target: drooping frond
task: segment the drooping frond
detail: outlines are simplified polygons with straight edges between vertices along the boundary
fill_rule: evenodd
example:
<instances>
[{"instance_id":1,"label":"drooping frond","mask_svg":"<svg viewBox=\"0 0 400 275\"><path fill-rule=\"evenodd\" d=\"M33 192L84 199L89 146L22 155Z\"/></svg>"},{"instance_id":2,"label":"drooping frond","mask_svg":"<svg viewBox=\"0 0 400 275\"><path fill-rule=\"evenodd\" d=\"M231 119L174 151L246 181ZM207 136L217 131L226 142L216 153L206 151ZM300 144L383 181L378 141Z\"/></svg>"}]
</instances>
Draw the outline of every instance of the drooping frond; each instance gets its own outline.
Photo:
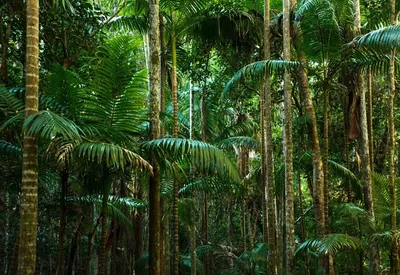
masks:
<instances>
[{"instance_id":1,"label":"drooping frond","mask_svg":"<svg viewBox=\"0 0 400 275\"><path fill-rule=\"evenodd\" d=\"M24 109L24 104L19 98L14 95L16 94L2 87L0 89L0 114L2 113L7 117L15 116L15 115L19 113L23 113Z\"/></svg>"},{"instance_id":2,"label":"drooping frond","mask_svg":"<svg viewBox=\"0 0 400 275\"><path fill-rule=\"evenodd\" d=\"M271 74L276 71L283 71L286 69L290 69L290 70L298 68L302 65L298 61L275 60L264 60L262 61L258 61L247 65L234 74L232 78L229 80L224 89L222 96L224 96L236 85L241 81L246 78L251 79L261 79L267 71Z\"/></svg>"},{"instance_id":3,"label":"drooping frond","mask_svg":"<svg viewBox=\"0 0 400 275\"><path fill-rule=\"evenodd\" d=\"M231 137L240 136L251 136L255 133L258 128L259 127L257 123L251 120L250 120L243 122L234 124L229 127L225 127L221 133L216 139L216 140L220 141Z\"/></svg>"},{"instance_id":4,"label":"drooping frond","mask_svg":"<svg viewBox=\"0 0 400 275\"><path fill-rule=\"evenodd\" d=\"M399 34L400 30L400 25L390 26L381 28L370 32L366 34L356 38L356 43L358 47L364 46L375 47L373 48L384 50L382 49L390 50L400 46L400 38Z\"/></svg>"},{"instance_id":5,"label":"drooping frond","mask_svg":"<svg viewBox=\"0 0 400 275\"><path fill-rule=\"evenodd\" d=\"M388 178L378 173L372 173L372 182L373 190L374 206L375 214L381 217L381 219L386 219L390 217L390 202L389 187L390 183ZM400 205L400 196L399 198L400 192L399 188L400 186L400 179L396 177L395 181L396 187L397 185L396 192L397 192L396 197L397 201L397 205Z\"/></svg>"},{"instance_id":6,"label":"drooping frond","mask_svg":"<svg viewBox=\"0 0 400 275\"><path fill-rule=\"evenodd\" d=\"M225 194L232 193L238 191L241 187L241 185L235 184L235 182L228 181L224 181L218 178L214 177L206 177L201 179L194 181L184 185L179 191L179 193L186 194L192 194L198 192L205 192L208 194Z\"/></svg>"},{"instance_id":7,"label":"drooping frond","mask_svg":"<svg viewBox=\"0 0 400 275\"><path fill-rule=\"evenodd\" d=\"M166 138L149 141L143 144L143 148L156 156L161 164L165 162L165 159L171 159L179 161L185 161L192 164L194 166L200 171L211 174L216 173L222 177L230 176L228 177L234 181L240 182L239 174L236 166L232 162L224 153L216 147L207 143L195 140L172 138Z\"/></svg>"},{"instance_id":8,"label":"drooping frond","mask_svg":"<svg viewBox=\"0 0 400 275\"><path fill-rule=\"evenodd\" d=\"M387 72L389 67L390 61L390 55L371 49L362 48L364 49L359 49L355 51L355 56L345 63L343 67L347 69L356 71L360 70L365 71L370 69L374 72ZM398 67L398 60L396 57L396 64Z\"/></svg>"},{"instance_id":9,"label":"drooping frond","mask_svg":"<svg viewBox=\"0 0 400 275\"><path fill-rule=\"evenodd\" d=\"M60 135L70 140L74 141L78 141L81 139L80 134L80 129L73 121L66 118L58 115L50 111L40 111L40 112L33 114L27 118L26 118L24 123L23 128L28 134L33 136L40 135L41 137L50 139Z\"/></svg>"},{"instance_id":10,"label":"drooping frond","mask_svg":"<svg viewBox=\"0 0 400 275\"><path fill-rule=\"evenodd\" d=\"M305 249L309 249L318 253L322 255L328 253L333 255L341 251L346 250L357 250L361 249L361 243L359 239L345 234L330 234L320 238L314 238L307 240L298 247L296 254Z\"/></svg>"},{"instance_id":11,"label":"drooping frond","mask_svg":"<svg viewBox=\"0 0 400 275\"><path fill-rule=\"evenodd\" d=\"M0 155L7 156L20 159L22 158L22 148L2 140L0 140Z\"/></svg>"},{"instance_id":12,"label":"drooping frond","mask_svg":"<svg viewBox=\"0 0 400 275\"><path fill-rule=\"evenodd\" d=\"M132 166L140 168L148 171L152 174L152 166L145 160L139 155L127 149L117 145L108 143L94 142L86 142L78 145L75 149L77 152L79 157L83 157L91 161L96 162L100 164L105 164L110 167L110 166L114 166L119 169L124 169L127 165Z\"/></svg>"},{"instance_id":13,"label":"drooping frond","mask_svg":"<svg viewBox=\"0 0 400 275\"><path fill-rule=\"evenodd\" d=\"M247 136L237 136L235 137L231 137L223 140L216 143L216 146L222 149L230 148L235 147L246 147L250 149L257 150L259 149L259 142L251 137Z\"/></svg>"},{"instance_id":14,"label":"drooping frond","mask_svg":"<svg viewBox=\"0 0 400 275\"><path fill-rule=\"evenodd\" d=\"M122 198L111 196L109 196L107 207L108 209L108 213L112 219L118 223L127 227L132 230L133 228L132 224L131 219L126 216L123 212L124 208L128 211L132 211L135 209L142 208L146 206L145 202L131 198ZM98 210L96 211L101 213L102 205L102 196L92 195L94 196L78 196L68 197L66 201L73 203L79 203L79 204L93 207Z\"/></svg>"}]
</instances>

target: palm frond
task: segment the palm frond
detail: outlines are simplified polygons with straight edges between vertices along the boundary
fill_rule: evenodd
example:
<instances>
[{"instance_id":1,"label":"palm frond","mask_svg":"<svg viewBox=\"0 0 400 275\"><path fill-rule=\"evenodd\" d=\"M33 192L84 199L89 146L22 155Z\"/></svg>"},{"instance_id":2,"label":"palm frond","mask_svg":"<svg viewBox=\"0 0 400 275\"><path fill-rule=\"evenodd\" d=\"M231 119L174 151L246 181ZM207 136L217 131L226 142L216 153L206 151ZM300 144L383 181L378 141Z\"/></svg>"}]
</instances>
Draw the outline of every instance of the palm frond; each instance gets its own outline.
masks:
<instances>
[{"instance_id":1,"label":"palm frond","mask_svg":"<svg viewBox=\"0 0 400 275\"><path fill-rule=\"evenodd\" d=\"M119 169L123 169L129 165L143 169L148 171L152 174L152 166L145 160L139 155L127 149L117 145L108 143L94 142L86 142L78 145L75 149L79 156L100 164L105 164L110 167L114 166Z\"/></svg>"},{"instance_id":2,"label":"palm frond","mask_svg":"<svg viewBox=\"0 0 400 275\"><path fill-rule=\"evenodd\" d=\"M24 123L23 128L28 134L34 136L39 135L44 138L50 139L60 135L72 141L78 141L81 139L80 134L80 129L73 121L59 115L50 111L40 111L40 112L33 114L26 118Z\"/></svg>"},{"instance_id":3,"label":"palm frond","mask_svg":"<svg viewBox=\"0 0 400 275\"><path fill-rule=\"evenodd\" d=\"M82 117L87 125L92 126L105 133L111 133L115 132L133 134L140 132L142 129L141 125L147 120L146 107L147 73L143 70L137 71L136 66L135 57L132 53L137 41L127 36L121 36L110 40L99 50L94 68L93 79L89 86L88 90L84 99Z\"/></svg>"},{"instance_id":4,"label":"palm frond","mask_svg":"<svg viewBox=\"0 0 400 275\"><path fill-rule=\"evenodd\" d=\"M248 78L251 79L262 79L266 72L271 74L276 71L284 71L285 69L292 70L301 67L300 63L296 61L276 60L264 60L262 61L258 61L247 65L234 74L232 78L228 82L225 86L224 90L222 95L224 96L237 84L244 79Z\"/></svg>"},{"instance_id":5,"label":"palm frond","mask_svg":"<svg viewBox=\"0 0 400 275\"><path fill-rule=\"evenodd\" d=\"M396 25L392 26L384 27L370 32L364 35L357 37L355 41L358 47L364 46L373 47L377 49L383 49L390 50L400 46L400 39L399 35L400 29L400 25Z\"/></svg>"},{"instance_id":6,"label":"palm frond","mask_svg":"<svg viewBox=\"0 0 400 275\"><path fill-rule=\"evenodd\" d=\"M23 113L24 111L24 103L17 97L14 95L16 94L2 87L0 89L0 112L4 113L7 117L13 116L19 113Z\"/></svg>"},{"instance_id":7,"label":"palm frond","mask_svg":"<svg viewBox=\"0 0 400 275\"><path fill-rule=\"evenodd\" d=\"M296 17L299 23L302 35L302 42L301 46L309 60L313 60L326 62L339 56L341 48L340 37L340 29L336 17L334 8L330 0L305 0L299 7Z\"/></svg>"},{"instance_id":8,"label":"palm frond","mask_svg":"<svg viewBox=\"0 0 400 275\"><path fill-rule=\"evenodd\" d=\"M257 150L259 149L259 142L251 137L247 136L238 136L234 137L231 137L218 142L215 145L220 148L223 149L237 147L246 147L250 149Z\"/></svg>"},{"instance_id":9,"label":"palm frond","mask_svg":"<svg viewBox=\"0 0 400 275\"><path fill-rule=\"evenodd\" d=\"M113 220L119 224L127 227L128 229L133 230L131 219L126 216L123 212L124 209L131 211L135 209L142 208L146 205L144 202L140 201L130 198L120 198L112 196L109 196L107 207L107 212ZM67 202L76 203L83 205L94 207L96 211L100 213L103 206L103 200L102 196L91 195L93 196L79 196L67 197Z\"/></svg>"},{"instance_id":10,"label":"palm frond","mask_svg":"<svg viewBox=\"0 0 400 275\"><path fill-rule=\"evenodd\" d=\"M201 179L194 181L184 185L179 191L179 193L184 194L193 194L199 192L205 192L208 194L224 194L238 192L241 187L241 185L235 183L230 181L225 181L221 179L214 177L206 177Z\"/></svg>"},{"instance_id":11,"label":"palm frond","mask_svg":"<svg viewBox=\"0 0 400 275\"><path fill-rule=\"evenodd\" d=\"M22 159L22 148L2 140L0 140L0 155L7 156L15 158Z\"/></svg>"},{"instance_id":12,"label":"palm frond","mask_svg":"<svg viewBox=\"0 0 400 275\"><path fill-rule=\"evenodd\" d=\"M222 177L230 176L228 177L234 181L241 182L237 168L227 156L220 150L214 146L200 141L186 139L170 138L165 138L163 139L153 140L143 144L143 148L157 157L160 163L163 163L167 159L172 159L178 161L185 161L190 163L202 172L211 174L216 173Z\"/></svg>"},{"instance_id":13,"label":"palm frond","mask_svg":"<svg viewBox=\"0 0 400 275\"><path fill-rule=\"evenodd\" d=\"M341 251L346 250L361 250L361 243L359 239L345 234L330 234L320 238L314 238L307 240L301 244L297 250L296 249L296 254L305 249L309 249L314 251L321 255L329 253L333 255Z\"/></svg>"}]
</instances>

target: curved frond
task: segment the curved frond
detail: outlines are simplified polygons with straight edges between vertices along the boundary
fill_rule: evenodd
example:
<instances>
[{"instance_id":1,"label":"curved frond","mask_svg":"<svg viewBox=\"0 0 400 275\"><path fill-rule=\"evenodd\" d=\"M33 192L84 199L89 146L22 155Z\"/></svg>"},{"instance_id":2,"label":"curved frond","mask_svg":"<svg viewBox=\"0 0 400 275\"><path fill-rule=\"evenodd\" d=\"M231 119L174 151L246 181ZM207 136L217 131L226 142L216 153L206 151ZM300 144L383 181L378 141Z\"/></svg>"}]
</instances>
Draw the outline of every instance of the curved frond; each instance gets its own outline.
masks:
<instances>
[{"instance_id":1,"label":"curved frond","mask_svg":"<svg viewBox=\"0 0 400 275\"><path fill-rule=\"evenodd\" d=\"M132 198L120 198L112 196L109 196L107 206L108 210L107 214L108 213L113 220L119 224L125 226L131 230L133 230L131 219L126 216L123 212L123 209L126 209L130 211L136 209L145 207L145 203L139 200L136 200ZM94 196L75 196L66 198L67 202L76 203L83 205L94 207L98 211L96 212L101 212L102 206L102 196L92 195Z\"/></svg>"},{"instance_id":2,"label":"curved frond","mask_svg":"<svg viewBox=\"0 0 400 275\"><path fill-rule=\"evenodd\" d=\"M247 65L234 74L232 78L228 82L225 86L223 93L223 97L237 84L244 79L248 78L251 79L256 79L254 78L262 79L266 72L271 74L276 71L283 71L286 69L292 70L301 67L300 63L296 61L276 60L265 60L259 61Z\"/></svg>"},{"instance_id":3,"label":"curved frond","mask_svg":"<svg viewBox=\"0 0 400 275\"><path fill-rule=\"evenodd\" d=\"M237 136L235 137L231 137L223 140L216 143L216 146L222 149L230 148L235 147L246 147L250 149L257 150L259 149L259 142L251 137L245 136Z\"/></svg>"},{"instance_id":4,"label":"curved frond","mask_svg":"<svg viewBox=\"0 0 400 275\"><path fill-rule=\"evenodd\" d=\"M346 250L361 250L361 243L359 239L345 234L330 234L325 236L321 239L322 238L314 238L307 240L298 247L296 254L305 249L309 249L315 251L319 254L324 254L328 253L333 255L341 251Z\"/></svg>"},{"instance_id":5,"label":"curved frond","mask_svg":"<svg viewBox=\"0 0 400 275\"><path fill-rule=\"evenodd\" d=\"M13 157L17 157L18 159L22 159L22 148L19 147L5 141L0 140L0 155Z\"/></svg>"},{"instance_id":6,"label":"curved frond","mask_svg":"<svg viewBox=\"0 0 400 275\"><path fill-rule=\"evenodd\" d=\"M224 177L229 176L229 178L237 182L240 182L240 177L236 166L232 162L224 153L224 152L212 145L199 141L187 139L171 138L166 138L149 141L143 144L143 148L157 157L160 163L163 163L167 159L178 161L186 161L193 164L196 168L205 173L217 173L219 176Z\"/></svg>"},{"instance_id":7,"label":"curved frond","mask_svg":"<svg viewBox=\"0 0 400 275\"><path fill-rule=\"evenodd\" d=\"M34 136L39 135L44 138L48 138L50 139L60 135L70 140L77 141L81 140L80 133L80 129L73 121L59 115L50 111L40 111L40 112L33 114L26 118L24 123L23 128L28 134Z\"/></svg>"},{"instance_id":8,"label":"curved frond","mask_svg":"<svg viewBox=\"0 0 400 275\"><path fill-rule=\"evenodd\" d=\"M382 49L390 50L400 46L400 39L399 35L400 29L400 25L390 26L381 28L370 32L366 34L356 38L356 43L358 47L367 46Z\"/></svg>"},{"instance_id":9,"label":"curved frond","mask_svg":"<svg viewBox=\"0 0 400 275\"><path fill-rule=\"evenodd\" d=\"M97 142L86 142L78 145L75 149L80 157L83 157L91 161L96 162L100 164L105 164L108 166L115 166L116 168L123 169L127 166L130 165L144 169L152 173L152 166L144 159L139 155L127 149L117 145L113 144Z\"/></svg>"}]
</instances>

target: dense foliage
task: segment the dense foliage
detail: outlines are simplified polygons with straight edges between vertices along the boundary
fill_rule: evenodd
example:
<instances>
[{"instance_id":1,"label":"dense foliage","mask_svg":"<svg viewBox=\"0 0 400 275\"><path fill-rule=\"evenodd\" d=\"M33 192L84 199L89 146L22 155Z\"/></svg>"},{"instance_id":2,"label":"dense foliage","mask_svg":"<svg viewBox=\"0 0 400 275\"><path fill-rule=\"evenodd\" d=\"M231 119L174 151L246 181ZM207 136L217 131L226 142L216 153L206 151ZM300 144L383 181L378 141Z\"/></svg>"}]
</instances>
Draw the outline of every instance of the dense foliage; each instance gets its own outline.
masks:
<instances>
[{"instance_id":1,"label":"dense foliage","mask_svg":"<svg viewBox=\"0 0 400 275\"><path fill-rule=\"evenodd\" d=\"M400 274L398 238L400 194L400 116L398 90L398 55L396 49L400 44L399 1L361 0L159 0L93 0L4 0L0 5L0 274L327 274ZM38 52L39 72L38 108L33 110L29 99L33 98L28 59L34 52L30 50L32 25L33 3L39 4ZM37 190L26 185L26 177L36 178L29 169L28 151L37 158ZM37 208L25 209L24 198L37 195ZM30 228L24 215L37 214L37 221ZM23 232L33 232L37 242L28 242ZM30 151L29 137L37 144L38 152ZM29 272L27 256L33 260L34 273Z\"/></svg>"}]
</instances>

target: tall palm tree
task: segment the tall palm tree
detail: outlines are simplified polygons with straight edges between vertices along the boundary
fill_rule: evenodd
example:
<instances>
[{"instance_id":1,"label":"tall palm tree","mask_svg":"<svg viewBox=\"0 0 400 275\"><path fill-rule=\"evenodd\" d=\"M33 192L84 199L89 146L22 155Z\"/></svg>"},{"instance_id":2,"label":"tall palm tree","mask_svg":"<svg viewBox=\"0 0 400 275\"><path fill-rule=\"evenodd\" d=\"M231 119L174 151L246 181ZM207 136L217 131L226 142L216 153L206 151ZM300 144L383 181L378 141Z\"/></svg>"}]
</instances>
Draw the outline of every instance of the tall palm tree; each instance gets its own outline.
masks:
<instances>
[{"instance_id":1,"label":"tall palm tree","mask_svg":"<svg viewBox=\"0 0 400 275\"><path fill-rule=\"evenodd\" d=\"M283 144L284 148L285 168L285 204L286 242L285 269L289 274L294 273L294 251L295 247L294 238L295 233L294 230L294 204L293 181L293 170L292 147L292 105L291 82L291 78L289 70L285 68L284 79L284 139ZM290 61L291 57L290 53L291 37L290 14L291 4L291 0L283 0L283 59L286 61Z\"/></svg>"},{"instance_id":2,"label":"tall palm tree","mask_svg":"<svg viewBox=\"0 0 400 275\"><path fill-rule=\"evenodd\" d=\"M159 23L160 14L159 9L159 0L149 0L150 16L150 56L151 60L150 87L150 101L151 115L150 122L151 132L151 139L157 139L160 135L160 105L159 101L160 85L160 65L159 60L160 52L160 37L159 32L160 28ZM152 157L153 174L150 178L149 203L149 257L150 275L156 275L160 274L161 268L161 253L160 248L161 220L160 197L160 170L156 159Z\"/></svg>"},{"instance_id":3,"label":"tall palm tree","mask_svg":"<svg viewBox=\"0 0 400 275\"><path fill-rule=\"evenodd\" d=\"M265 127L265 131L262 129L262 136L265 132L265 140L262 138L261 148L265 150L261 149L262 165L265 172L262 176L262 180L264 182L264 188L263 201L264 205L263 209L264 243L268 243L269 247L268 254L269 252L269 267L271 274L277 274L276 232L275 221L275 200L273 160L272 128L271 108L272 106L271 99L270 75L267 71L264 80L265 81L263 94L262 95L262 102L266 105L261 107L261 111L263 119L260 126ZM270 57L270 0L264 0L264 59L269 61Z\"/></svg>"},{"instance_id":4,"label":"tall palm tree","mask_svg":"<svg viewBox=\"0 0 400 275\"><path fill-rule=\"evenodd\" d=\"M24 136L23 155L23 169L21 191L20 227L19 238L18 269L19 274L35 274L36 258L37 213L38 196L37 192L38 178L38 142L35 136L27 135L26 132ZM26 52L26 62L25 83L26 87L25 104L25 118L38 111L38 96L39 74L39 0L27 0L27 29Z\"/></svg>"},{"instance_id":5,"label":"tall palm tree","mask_svg":"<svg viewBox=\"0 0 400 275\"><path fill-rule=\"evenodd\" d=\"M365 207L373 219L375 218L373 201L372 186L371 167L372 163L370 155L371 144L368 139L372 136L368 133L372 131L372 121L370 120L371 129L368 129L367 116L367 110L366 91L364 83L364 78L361 71L357 73L357 82L360 100L360 117L361 139L361 156L362 178L364 193L364 201ZM372 244L369 251L370 269L371 274L379 274L379 257L377 252L377 248ZM361 35L361 22L360 1L356 0L354 2L354 9L355 19L354 24L356 35Z\"/></svg>"},{"instance_id":6,"label":"tall palm tree","mask_svg":"<svg viewBox=\"0 0 400 275\"><path fill-rule=\"evenodd\" d=\"M395 66L396 48L392 48L389 69L389 112L388 121L389 133L389 171L391 207L391 220L393 239L391 255L392 267L392 274L400 274L400 265L398 251L399 248L397 234L397 213L396 196L395 173L395 166L394 159L396 142L395 137L394 112L394 100L396 92L395 79ZM392 26L397 25L396 4L396 0L391 0L391 22Z\"/></svg>"}]
</instances>

